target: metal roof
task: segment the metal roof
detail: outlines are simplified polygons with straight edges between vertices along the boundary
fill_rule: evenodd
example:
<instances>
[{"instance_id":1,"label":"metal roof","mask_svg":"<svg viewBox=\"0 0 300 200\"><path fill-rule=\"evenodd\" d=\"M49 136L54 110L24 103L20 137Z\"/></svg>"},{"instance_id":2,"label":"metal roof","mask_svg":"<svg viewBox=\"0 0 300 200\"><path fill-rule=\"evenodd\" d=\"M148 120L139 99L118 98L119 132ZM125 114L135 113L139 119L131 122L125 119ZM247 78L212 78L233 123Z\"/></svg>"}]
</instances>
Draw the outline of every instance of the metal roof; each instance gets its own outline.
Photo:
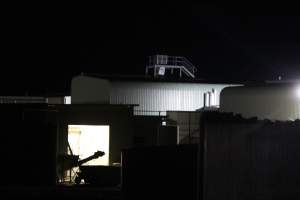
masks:
<instances>
[{"instance_id":1,"label":"metal roof","mask_svg":"<svg viewBox=\"0 0 300 200\"><path fill-rule=\"evenodd\" d=\"M154 78L153 76L139 75L128 75L112 74L108 74L88 73L81 73L79 75L97 78L106 79L112 81L134 81L153 82L161 82L190 83L198 83L217 84L245 84L250 82L244 81L227 81L213 80L209 80L201 78L197 78L193 79L185 77L186 78L174 78L166 77Z\"/></svg>"}]
</instances>

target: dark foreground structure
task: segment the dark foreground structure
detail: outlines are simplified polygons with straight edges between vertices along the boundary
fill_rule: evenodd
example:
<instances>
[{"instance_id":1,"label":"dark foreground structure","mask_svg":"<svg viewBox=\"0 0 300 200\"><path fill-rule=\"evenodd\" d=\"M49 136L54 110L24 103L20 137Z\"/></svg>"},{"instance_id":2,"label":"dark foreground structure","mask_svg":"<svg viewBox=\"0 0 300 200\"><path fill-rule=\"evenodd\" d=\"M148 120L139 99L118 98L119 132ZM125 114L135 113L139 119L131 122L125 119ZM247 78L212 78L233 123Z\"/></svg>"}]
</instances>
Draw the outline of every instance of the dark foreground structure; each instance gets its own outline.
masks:
<instances>
[{"instance_id":1,"label":"dark foreground structure","mask_svg":"<svg viewBox=\"0 0 300 200\"><path fill-rule=\"evenodd\" d=\"M110 145L109 152L104 152L110 155L110 165L114 162L120 162L121 153L121 149L131 147L132 134L132 108L126 105L120 106L108 105L58 105L36 104L0 104L1 138L0 143L1 159L4 161L1 166L0 198L27 197L37 199L44 199L48 197L54 198L73 199L82 199L86 198L95 199L120 199L120 167L102 166L95 167L89 166L82 166L82 172L88 184L83 185L67 184L62 184L58 181L59 177L59 159L61 155L67 152L68 129L68 124L106 125L110 125ZM96 171L101 173L92 175Z\"/></svg>"},{"instance_id":2,"label":"dark foreground structure","mask_svg":"<svg viewBox=\"0 0 300 200\"><path fill-rule=\"evenodd\" d=\"M203 172L204 176L203 181L203 199L218 199L222 198L235 200L240 199L300 199L300 194L299 187L300 181L300 121L280 122L260 121L255 119L243 119L238 116L232 116L229 114L217 114L212 113L207 116L203 127L204 149Z\"/></svg>"},{"instance_id":3,"label":"dark foreground structure","mask_svg":"<svg viewBox=\"0 0 300 200\"><path fill-rule=\"evenodd\" d=\"M199 119L199 135L197 144L177 145L154 145L151 138L143 142L139 142L138 131L143 132L142 127L143 122L142 117L134 120L131 107L126 106L88 105L60 106L42 105L1 105L1 144L0 148L3 162L1 166L2 171L0 189L1 197L26 197L37 199L51 198L78 199L155 199L176 197L178 199L192 199L215 200L219 199L238 200L262 199L266 200L287 199L300 199L300 121L272 122L267 120L247 119L227 113L211 112L201 112ZM108 188L105 184L59 185L57 181L57 156L65 147L64 142L66 124L109 124L111 128L110 152L111 158L110 162L122 161L120 185L116 185L115 181L118 177L111 176L114 184ZM90 175L91 183L97 183L105 173L101 174L91 168L85 173ZM149 127L144 132L150 132L150 126L148 122ZM152 120L155 126L157 120ZM139 121L139 126L134 124Z\"/></svg>"},{"instance_id":4,"label":"dark foreground structure","mask_svg":"<svg viewBox=\"0 0 300 200\"><path fill-rule=\"evenodd\" d=\"M200 126L200 136L198 145L187 145L163 147L158 148L132 149L123 152L123 172L122 181L123 196L127 199L145 198L149 199L164 198L174 196L180 199L195 199L216 200L220 199L237 200L245 200L262 199L266 200L287 199L300 199L300 125L300 121L286 122L273 122L266 120L260 121L255 118L247 119L237 116L215 112L208 112L201 115Z\"/></svg>"}]
</instances>

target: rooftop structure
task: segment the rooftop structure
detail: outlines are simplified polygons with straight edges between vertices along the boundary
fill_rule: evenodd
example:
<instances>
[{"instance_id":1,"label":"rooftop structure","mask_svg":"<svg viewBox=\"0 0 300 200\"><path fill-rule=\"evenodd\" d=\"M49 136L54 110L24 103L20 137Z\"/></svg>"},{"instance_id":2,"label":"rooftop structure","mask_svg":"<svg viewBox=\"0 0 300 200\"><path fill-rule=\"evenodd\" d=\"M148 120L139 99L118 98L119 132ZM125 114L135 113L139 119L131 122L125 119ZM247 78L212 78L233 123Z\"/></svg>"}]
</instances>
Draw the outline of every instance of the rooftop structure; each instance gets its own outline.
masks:
<instances>
[{"instance_id":1,"label":"rooftop structure","mask_svg":"<svg viewBox=\"0 0 300 200\"><path fill-rule=\"evenodd\" d=\"M179 71L179 77L181 78L184 73L187 77L194 78L195 78L195 73L197 69L189 60L184 57L175 56L161 55L155 55L153 56L149 56L149 62L147 66L146 67L146 75L149 75L150 71L152 71L154 77L163 76L165 75L166 71L166 70L170 70L171 74L173 75L176 70Z\"/></svg>"}]
</instances>

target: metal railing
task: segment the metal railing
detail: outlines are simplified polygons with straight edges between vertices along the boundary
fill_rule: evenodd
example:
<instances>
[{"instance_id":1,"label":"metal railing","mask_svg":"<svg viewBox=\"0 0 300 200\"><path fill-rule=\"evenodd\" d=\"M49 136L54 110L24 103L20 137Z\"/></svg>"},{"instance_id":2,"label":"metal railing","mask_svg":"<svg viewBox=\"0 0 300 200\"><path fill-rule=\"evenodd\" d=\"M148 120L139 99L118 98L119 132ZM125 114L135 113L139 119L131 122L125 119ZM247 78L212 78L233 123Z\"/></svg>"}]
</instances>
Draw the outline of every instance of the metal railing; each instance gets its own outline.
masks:
<instances>
[{"instance_id":1,"label":"metal railing","mask_svg":"<svg viewBox=\"0 0 300 200\"><path fill-rule=\"evenodd\" d=\"M187 69L192 72L193 72L193 75L197 70L197 69L189 60L184 57L181 57L181 58L183 62L182 62Z\"/></svg>"},{"instance_id":2,"label":"metal railing","mask_svg":"<svg viewBox=\"0 0 300 200\"><path fill-rule=\"evenodd\" d=\"M144 110L134 110L134 115L147 116L162 116L162 117L166 116L166 111L160 111Z\"/></svg>"},{"instance_id":3,"label":"metal railing","mask_svg":"<svg viewBox=\"0 0 300 200\"><path fill-rule=\"evenodd\" d=\"M189 60L184 57L176 56L159 55L155 55L153 56L149 56L149 66L160 65L172 66L185 67L188 71L194 75L194 74L197 70L197 69Z\"/></svg>"},{"instance_id":4,"label":"metal railing","mask_svg":"<svg viewBox=\"0 0 300 200\"><path fill-rule=\"evenodd\" d=\"M47 103L47 99L44 97L27 96L0 96L0 104L16 104L33 103Z\"/></svg>"}]
</instances>

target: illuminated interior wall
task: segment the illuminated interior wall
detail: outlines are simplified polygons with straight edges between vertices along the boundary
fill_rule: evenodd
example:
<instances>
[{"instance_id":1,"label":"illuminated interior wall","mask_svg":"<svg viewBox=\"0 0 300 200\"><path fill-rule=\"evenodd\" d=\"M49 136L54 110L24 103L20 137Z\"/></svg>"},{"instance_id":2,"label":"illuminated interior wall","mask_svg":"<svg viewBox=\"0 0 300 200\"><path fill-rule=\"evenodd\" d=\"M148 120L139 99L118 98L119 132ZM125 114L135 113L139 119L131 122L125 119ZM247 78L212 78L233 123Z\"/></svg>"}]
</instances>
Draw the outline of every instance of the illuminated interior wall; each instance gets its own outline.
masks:
<instances>
[{"instance_id":1,"label":"illuminated interior wall","mask_svg":"<svg viewBox=\"0 0 300 200\"><path fill-rule=\"evenodd\" d=\"M102 126L88 125L68 125L68 141L70 145L72 151L74 155L79 155L80 160L84 159L92 155L97 151L104 151L105 155L96 159L94 159L82 165L109 165L109 125ZM72 152L68 152L69 154Z\"/></svg>"}]
</instances>

